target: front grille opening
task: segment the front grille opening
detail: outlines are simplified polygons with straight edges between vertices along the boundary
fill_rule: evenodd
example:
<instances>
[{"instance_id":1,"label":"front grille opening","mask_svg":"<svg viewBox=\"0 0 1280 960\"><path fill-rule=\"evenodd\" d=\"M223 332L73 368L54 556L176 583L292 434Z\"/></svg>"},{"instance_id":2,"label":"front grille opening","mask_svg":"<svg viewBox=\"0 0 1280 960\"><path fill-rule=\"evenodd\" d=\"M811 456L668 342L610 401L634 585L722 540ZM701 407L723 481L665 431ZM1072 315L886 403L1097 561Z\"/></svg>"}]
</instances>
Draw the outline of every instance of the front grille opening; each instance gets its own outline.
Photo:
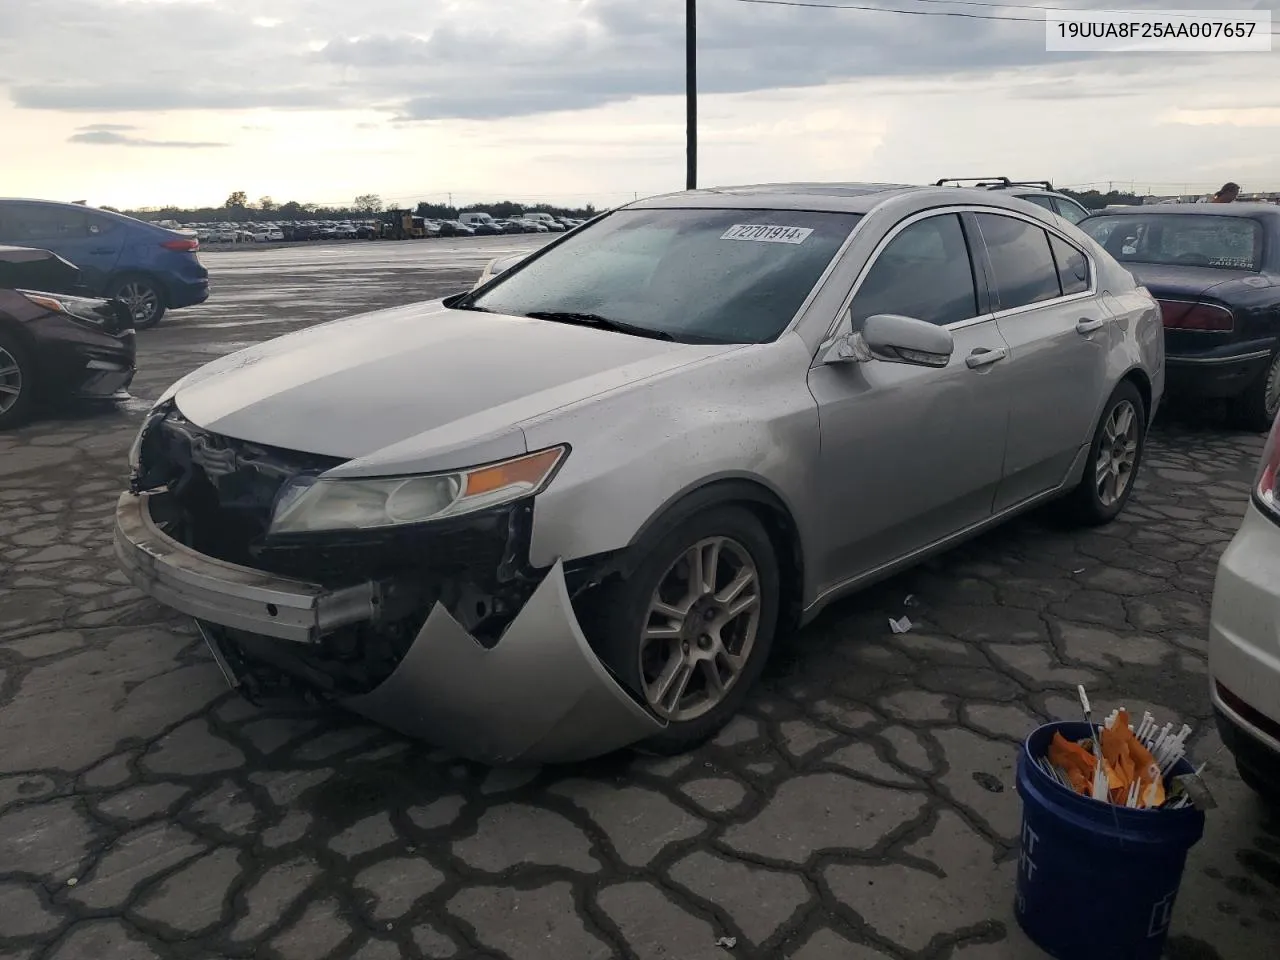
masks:
<instances>
[{"instance_id":1,"label":"front grille opening","mask_svg":"<svg viewBox=\"0 0 1280 960\"><path fill-rule=\"evenodd\" d=\"M342 459L284 450L211 433L189 422L174 405L146 428L140 452L138 478L135 487L138 492L168 488L171 502L169 535L202 554L242 565L254 565L268 530L275 501L281 489L294 478L305 475L318 475L346 461Z\"/></svg>"}]
</instances>

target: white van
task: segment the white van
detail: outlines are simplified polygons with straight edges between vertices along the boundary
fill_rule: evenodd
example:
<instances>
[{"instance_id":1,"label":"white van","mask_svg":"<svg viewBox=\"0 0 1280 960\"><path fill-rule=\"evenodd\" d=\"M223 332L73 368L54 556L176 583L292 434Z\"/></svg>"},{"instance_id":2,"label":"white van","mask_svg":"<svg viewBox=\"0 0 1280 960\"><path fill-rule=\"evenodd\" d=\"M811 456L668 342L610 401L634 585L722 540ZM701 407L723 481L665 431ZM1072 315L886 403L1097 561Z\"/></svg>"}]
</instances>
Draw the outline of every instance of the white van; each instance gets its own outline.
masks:
<instances>
[{"instance_id":1,"label":"white van","mask_svg":"<svg viewBox=\"0 0 1280 960\"><path fill-rule=\"evenodd\" d=\"M494 223L494 219L488 212L470 212L459 214L458 221L464 224L487 223Z\"/></svg>"}]
</instances>

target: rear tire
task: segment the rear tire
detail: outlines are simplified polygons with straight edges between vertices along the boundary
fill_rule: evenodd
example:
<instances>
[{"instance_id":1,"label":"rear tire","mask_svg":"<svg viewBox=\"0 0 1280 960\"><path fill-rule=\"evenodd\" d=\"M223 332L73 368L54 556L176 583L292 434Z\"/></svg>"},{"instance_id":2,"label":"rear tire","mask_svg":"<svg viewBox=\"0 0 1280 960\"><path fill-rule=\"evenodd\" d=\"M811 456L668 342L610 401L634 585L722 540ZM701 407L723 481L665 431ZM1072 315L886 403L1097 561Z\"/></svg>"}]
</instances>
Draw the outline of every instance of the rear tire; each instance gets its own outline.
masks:
<instances>
[{"instance_id":1,"label":"rear tire","mask_svg":"<svg viewBox=\"0 0 1280 960\"><path fill-rule=\"evenodd\" d=\"M1080 525L1096 526L1108 523L1122 512L1130 497L1140 466L1145 444L1147 420L1145 405L1135 385L1126 379L1118 385L1106 403L1091 444L1080 484L1064 504L1071 520Z\"/></svg>"},{"instance_id":2,"label":"rear tire","mask_svg":"<svg viewBox=\"0 0 1280 960\"><path fill-rule=\"evenodd\" d=\"M35 407L37 382L34 358L24 342L11 331L0 328L0 430L16 429L28 421Z\"/></svg>"},{"instance_id":3,"label":"rear tire","mask_svg":"<svg viewBox=\"0 0 1280 960\"><path fill-rule=\"evenodd\" d=\"M769 655L778 621L781 575L773 545L762 523L746 508L730 505L713 507L661 530L638 546L639 565L626 578L600 587L581 603L580 620L589 641L610 670L654 715L668 722L665 730L637 746L647 752L669 755L692 749L711 737L734 716L763 669Z\"/></svg>"},{"instance_id":4,"label":"rear tire","mask_svg":"<svg viewBox=\"0 0 1280 960\"><path fill-rule=\"evenodd\" d=\"M124 300L133 314L135 329L149 329L156 326L164 316L167 306L164 292L156 282L142 275L128 275L115 280L107 296Z\"/></svg>"},{"instance_id":5,"label":"rear tire","mask_svg":"<svg viewBox=\"0 0 1280 960\"><path fill-rule=\"evenodd\" d=\"M1245 391L1233 400L1232 407L1235 420L1242 428L1259 432L1268 432L1280 409L1280 351L1272 356L1266 369L1260 373Z\"/></svg>"}]
</instances>

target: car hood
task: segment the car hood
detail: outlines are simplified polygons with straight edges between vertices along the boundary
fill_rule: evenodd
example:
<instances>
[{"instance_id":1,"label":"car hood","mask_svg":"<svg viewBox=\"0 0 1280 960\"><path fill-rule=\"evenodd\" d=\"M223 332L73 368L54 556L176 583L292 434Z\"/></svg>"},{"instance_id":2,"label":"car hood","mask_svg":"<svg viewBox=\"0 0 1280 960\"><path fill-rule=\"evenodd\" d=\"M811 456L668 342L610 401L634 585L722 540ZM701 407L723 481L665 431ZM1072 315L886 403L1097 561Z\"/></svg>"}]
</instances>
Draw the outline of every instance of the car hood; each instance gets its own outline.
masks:
<instances>
[{"instance_id":1,"label":"car hood","mask_svg":"<svg viewBox=\"0 0 1280 960\"><path fill-rule=\"evenodd\" d=\"M195 371L168 391L185 417L205 430L266 445L358 461L355 472L372 473L405 469L449 469L462 464L423 460L448 456L451 450L472 456L485 442L495 458L524 452L519 423L561 407L736 348L732 345L686 345L542 320L449 309L438 301L381 311L320 325L231 354Z\"/></svg>"},{"instance_id":2,"label":"car hood","mask_svg":"<svg viewBox=\"0 0 1280 960\"><path fill-rule=\"evenodd\" d=\"M1253 278L1252 282L1258 282L1259 275L1250 271L1194 266L1182 266L1125 262L1123 266L1132 274L1138 282L1149 289L1154 296L1199 297L1224 285Z\"/></svg>"}]
</instances>

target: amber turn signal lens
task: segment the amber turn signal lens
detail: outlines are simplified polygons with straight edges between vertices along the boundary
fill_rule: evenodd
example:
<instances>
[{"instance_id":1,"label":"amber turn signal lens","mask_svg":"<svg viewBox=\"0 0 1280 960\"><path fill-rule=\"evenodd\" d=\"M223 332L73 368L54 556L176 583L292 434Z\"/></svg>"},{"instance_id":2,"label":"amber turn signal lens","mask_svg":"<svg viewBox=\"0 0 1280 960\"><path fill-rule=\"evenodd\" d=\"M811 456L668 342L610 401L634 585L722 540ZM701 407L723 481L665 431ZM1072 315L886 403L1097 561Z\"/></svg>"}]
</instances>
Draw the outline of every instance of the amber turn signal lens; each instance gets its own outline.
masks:
<instances>
[{"instance_id":1,"label":"amber turn signal lens","mask_svg":"<svg viewBox=\"0 0 1280 960\"><path fill-rule=\"evenodd\" d=\"M512 486L523 485L534 488L541 484L564 455L564 447L556 447L489 467L480 468L467 474L463 497L473 497Z\"/></svg>"}]
</instances>

